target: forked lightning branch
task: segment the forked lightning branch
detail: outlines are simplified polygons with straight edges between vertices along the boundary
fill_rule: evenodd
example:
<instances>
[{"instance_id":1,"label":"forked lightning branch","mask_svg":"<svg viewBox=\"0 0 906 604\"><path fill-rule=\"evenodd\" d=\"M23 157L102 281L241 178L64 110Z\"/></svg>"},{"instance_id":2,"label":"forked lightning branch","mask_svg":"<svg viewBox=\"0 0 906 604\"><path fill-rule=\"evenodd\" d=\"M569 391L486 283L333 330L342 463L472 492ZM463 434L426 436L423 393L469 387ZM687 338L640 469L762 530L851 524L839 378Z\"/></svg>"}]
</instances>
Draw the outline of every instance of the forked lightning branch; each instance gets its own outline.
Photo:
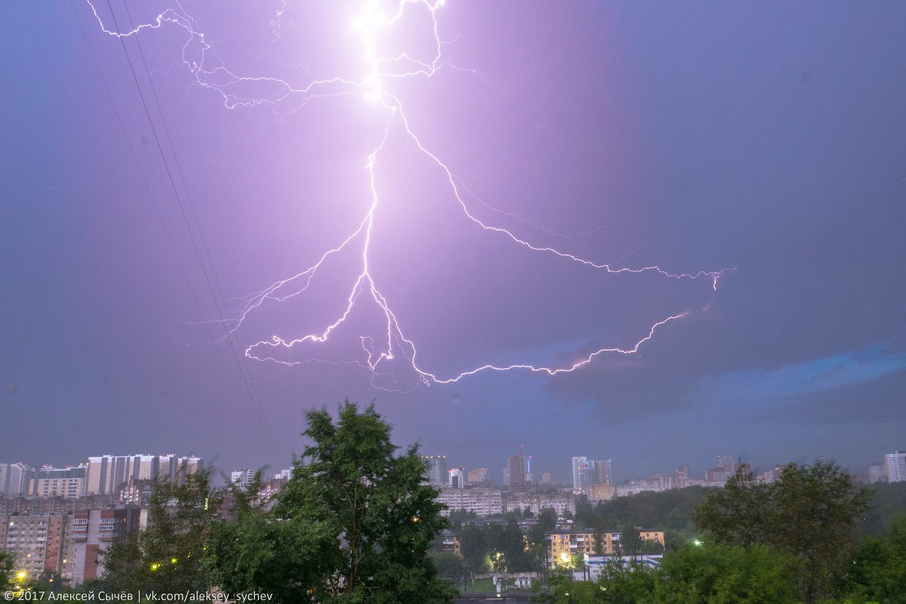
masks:
<instances>
[{"instance_id":1,"label":"forked lightning branch","mask_svg":"<svg viewBox=\"0 0 906 604\"><path fill-rule=\"evenodd\" d=\"M246 358L292 366L310 361L294 360L290 352L299 348L317 359L317 348L328 342L359 308L369 305L381 319L372 332L357 336L362 348L348 362L357 363L370 372L374 387L390 390L410 390L420 385L448 384L482 372L519 371L553 375L576 371L604 355L634 355L666 325L687 316L690 311L669 314L653 321L630 346L606 346L574 355L574 359L561 365L524 363L480 364L464 371L445 374L423 367L419 358L419 344L407 334L406 319L391 306L370 266L377 217L392 201L381 196L376 185L378 167L391 132L398 128L425 159L435 166L435 173L464 217L488 237L496 238L501 246L515 246L526 254L551 257L562 263L584 266L606 275L650 273L669 280L707 280L715 293L722 277L735 269L727 268L675 274L655 265L619 268L553 247L537 244L509 229L486 222L469 207L465 185L437 153L425 146L409 119L402 98L394 92L394 84L402 80L427 80L446 70L459 70L479 75L472 68L453 65L444 59L439 23L443 16L444 1L402 0L392 4L363 0L349 26L357 39L360 62L355 75L340 73L300 85L268 75L235 73L222 63L195 21L178 2L149 21L124 28L96 6L97 0L87 0L100 28L112 37L122 38L141 35L165 27L182 29L186 37L181 51L181 63L199 85L219 95L226 109L248 109L263 106L279 111L304 111L310 102L330 102L341 97L360 97L383 123L384 136L361 165L370 184L368 196L361 201L361 216L355 228L324 251L298 272L245 298L245 304L227 321L230 336L238 334L248 319L269 306L306 298L317 274L328 270L328 261L342 252L357 255L358 271L349 281L345 301L337 307L333 318L316 331L289 337L277 334L244 347ZM412 11L417 11L433 43L429 56L425 56L425 47L391 56L380 56L378 40ZM411 387L391 379L392 386L385 386L387 376L392 374L391 362L404 361L417 378ZM285 2L275 16L276 36L290 4ZM258 97L249 92L267 86L268 93Z\"/></svg>"}]
</instances>

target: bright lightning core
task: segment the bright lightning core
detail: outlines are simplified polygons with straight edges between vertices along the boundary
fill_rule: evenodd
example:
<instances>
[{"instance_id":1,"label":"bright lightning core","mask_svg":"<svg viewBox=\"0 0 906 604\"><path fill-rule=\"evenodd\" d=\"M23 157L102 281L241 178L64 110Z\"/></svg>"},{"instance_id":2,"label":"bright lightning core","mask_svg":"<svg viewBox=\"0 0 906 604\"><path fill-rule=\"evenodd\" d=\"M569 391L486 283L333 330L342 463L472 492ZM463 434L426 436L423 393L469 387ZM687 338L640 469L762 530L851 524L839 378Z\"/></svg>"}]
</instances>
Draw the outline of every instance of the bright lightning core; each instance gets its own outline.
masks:
<instances>
[{"instance_id":1,"label":"bright lightning core","mask_svg":"<svg viewBox=\"0 0 906 604\"><path fill-rule=\"evenodd\" d=\"M491 220L494 208L478 197L418 132L425 116L410 115L405 92L448 74L485 81L479 71L447 62L439 27L443 3L414 0L387 3L365 0L354 5L348 29L356 47L347 69L298 83L267 75L236 73L223 63L195 20L178 4L142 24L113 28L88 0L102 30L114 37L144 35L143 30L171 27L187 35L180 59L198 84L220 94L226 108L268 105L283 115L361 97L377 126L376 141L355 169L363 179L359 209L347 232L292 274L247 297L229 324L231 335L244 334L261 314L277 313L305 327L273 334L245 347L246 358L292 366L315 361L358 364L370 373L374 387L407 391L421 384L450 383L481 372L523 371L552 375L578 370L604 355L634 355L663 328L709 303L725 270L672 273L655 266L622 268L572 253L566 247L540 242ZM658 294L668 287L681 289L681 306L666 312L657 302L617 313L595 298L638 300L646 298L636 287ZM520 317L519 306L531 307L532 295L559 302L516 327L502 325ZM274 20L274 36L281 36L286 19L312 16L285 1ZM450 282L463 283L471 276L476 286L457 290L436 274L453 261L458 266ZM441 360L451 348L478 362L460 361L445 369ZM501 334L513 338L509 347L493 344ZM639 323L638 310L647 310L652 318ZM605 317L593 311L596 306L609 308ZM576 304L592 308L577 314ZM416 335L431 332L431 342Z\"/></svg>"}]
</instances>

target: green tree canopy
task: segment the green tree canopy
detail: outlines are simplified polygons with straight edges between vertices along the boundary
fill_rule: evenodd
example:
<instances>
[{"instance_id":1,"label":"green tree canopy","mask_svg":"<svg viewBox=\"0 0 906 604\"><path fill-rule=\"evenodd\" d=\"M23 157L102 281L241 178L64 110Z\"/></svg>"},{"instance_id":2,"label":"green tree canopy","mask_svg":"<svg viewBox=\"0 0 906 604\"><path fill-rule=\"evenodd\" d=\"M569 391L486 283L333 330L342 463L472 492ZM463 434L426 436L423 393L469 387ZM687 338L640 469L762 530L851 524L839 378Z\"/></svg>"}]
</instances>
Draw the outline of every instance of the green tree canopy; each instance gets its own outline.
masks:
<instances>
[{"instance_id":1,"label":"green tree canopy","mask_svg":"<svg viewBox=\"0 0 906 604\"><path fill-rule=\"evenodd\" d=\"M866 538L861 541L848 575L850 593L866 600L897 604L906 604L906 528L906 516L901 515L899 519L893 522L886 535Z\"/></svg>"},{"instance_id":2,"label":"green tree canopy","mask_svg":"<svg viewBox=\"0 0 906 604\"><path fill-rule=\"evenodd\" d=\"M658 585L664 596L663 601L692 602L741 602L771 604L793 603L798 601L796 586L788 571L790 562L785 556L758 545L747 548L722 544L701 543L697 544L687 543L664 557L660 570L665 580Z\"/></svg>"},{"instance_id":3,"label":"green tree canopy","mask_svg":"<svg viewBox=\"0 0 906 604\"><path fill-rule=\"evenodd\" d=\"M698 527L708 532L715 542L741 546L747 548L757 545L769 545L772 531L773 516L776 512L773 500L775 489L773 484L756 482L750 473L739 471L728 480L724 488L712 489L701 504L693 511L693 519Z\"/></svg>"},{"instance_id":4,"label":"green tree canopy","mask_svg":"<svg viewBox=\"0 0 906 604\"><path fill-rule=\"evenodd\" d=\"M459 533L458 537L460 544L463 560L467 573L474 583L474 574L485 571L485 562L489 547L488 538L485 531L473 524L468 524L463 526Z\"/></svg>"},{"instance_id":5,"label":"green tree canopy","mask_svg":"<svg viewBox=\"0 0 906 604\"><path fill-rule=\"evenodd\" d=\"M0 591L6 590L10 586L14 571L14 560L12 555L5 551L0 551Z\"/></svg>"},{"instance_id":6,"label":"green tree canopy","mask_svg":"<svg viewBox=\"0 0 906 604\"><path fill-rule=\"evenodd\" d=\"M542 507L538 516L538 524L544 533L550 533L554 531L556 527L557 517L557 513L553 508L547 507Z\"/></svg>"},{"instance_id":7,"label":"green tree canopy","mask_svg":"<svg viewBox=\"0 0 906 604\"><path fill-rule=\"evenodd\" d=\"M303 601L330 603L385 602L418 603L450 600L453 594L449 583L440 578L428 552L437 533L446 526L436 489L424 483L425 467L414 445L398 456L390 437L391 428L371 406L360 412L358 405L347 400L339 409L336 423L325 409L306 413L308 429L302 434L314 443L307 447L269 515L249 505L235 525L219 527L213 546L211 565L222 588L232 592L262 591L274 594L275 600L294 604Z\"/></svg>"},{"instance_id":8,"label":"green tree canopy","mask_svg":"<svg viewBox=\"0 0 906 604\"><path fill-rule=\"evenodd\" d=\"M197 473L179 476L175 482L159 480L155 482L149 502L147 529L129 534L125 540L113 544L102 553L104 573L99 586L107 590L134 593L183 593L187 591L204 591L210 586L203 568L204 549L222 500L211 488L211 470L207 469Z\"/></svg>"},{"instance_id":9,"label":"green tree canopy","mask_svg":"<svg viewBox=\"0 0 906 604\"><path fill-rule=\"evenodd\" d=\"M633 604L637 602L666 603L697 602L715 604L744 602L748 603L779 604L796 602L796 586L788 571L788 560L782 555L760 546L749 548L717 544L687 543L664 556L660 568L651 568L641 564L612 561L605 566L598 582L599 591L594 594L597 601L619 604Z\"/></svg>"},{"instance_id":10,"label":"green tree canopy","mask_svg":"<svg viewBox=\"0 0 906 604\"><path fill-rule=\"evenodd\" d=\"M856 544L854 530L871 502L871 490L854 487L848 474L832 462L820 461L812 466L789 464L776 482L760 485L739 472L728 482L726 488L712 490L694 513L695 523L717 542L749 548L762 545L794 558L800 598L808 603L831 597L836 580L843 576Z\"/></svg>"}]
</instances>

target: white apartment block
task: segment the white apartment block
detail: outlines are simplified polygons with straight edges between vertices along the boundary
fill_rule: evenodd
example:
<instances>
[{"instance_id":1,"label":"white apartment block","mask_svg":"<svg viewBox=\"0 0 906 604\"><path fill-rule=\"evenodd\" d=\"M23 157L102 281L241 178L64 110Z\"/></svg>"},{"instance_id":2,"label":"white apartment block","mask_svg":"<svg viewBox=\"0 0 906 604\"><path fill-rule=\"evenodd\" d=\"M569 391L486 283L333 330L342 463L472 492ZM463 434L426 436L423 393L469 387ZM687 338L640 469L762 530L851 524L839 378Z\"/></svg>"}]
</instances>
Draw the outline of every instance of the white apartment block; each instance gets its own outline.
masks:
<instances>
[{"instance_id":1,"label":"white apartment block","mask_svg":"<svg viewBox=\"0 0 906 604\"><path fill-rule=\"evenodd\" d=\"M561 518L567 510L571 514L576 514L576 496L571 493L510 493L504 499L504 513L515 511L523 512L527 510L537 516L543 508L552 508Z\"/></svg>"},{"instance_id":2,"label":"white apartment block","mask_svg":"<svg viewBox=\"0 0 906 604\"><path fill-rule=\"evenodd\" d=\"M888 483L906 481L906 451L899 451L885 455L885 460L887 479Z\"/></svg>"},{"instance_id":3,"label":"white apartment block","mask_svg":"<svg viewBox=\"0 0 906 604\"><path fill-rule=\"evenodd\" d=\"M464 510L482 516L498 515L503 513L503 505L502 494L500 490L492 489L455 489L445 488L440 490L438 501L447 506L446 510L442 511L442 515L448 516L450 512Z\"/></svg>"},{"instance_id":4,"label":"white apartment block","mask_svg":"<svg viewBox=\"0 0 906 604\"><path fill-rule=\"evenodd\" d=\"M195 456L181 457L174 455L155 455L135 454L124 456L107 455L89 458L86 480L86 494L115 494L118 487L132 478L136 480L148 480L158 478L174 481L179 475L194 474L205 466L203 460Z\"/></svg>"},{"instance_id":5,"label":"white apartment block","mask_svg":"<svg viewBox=\"0 0 906 604\"><path fill-rule=\"evenodd\" d=\"M26 493L29 485L30 467L20 462L21 463L0 463L0 494L9 497L16 497Z\"/></svg>"}]
</instances>

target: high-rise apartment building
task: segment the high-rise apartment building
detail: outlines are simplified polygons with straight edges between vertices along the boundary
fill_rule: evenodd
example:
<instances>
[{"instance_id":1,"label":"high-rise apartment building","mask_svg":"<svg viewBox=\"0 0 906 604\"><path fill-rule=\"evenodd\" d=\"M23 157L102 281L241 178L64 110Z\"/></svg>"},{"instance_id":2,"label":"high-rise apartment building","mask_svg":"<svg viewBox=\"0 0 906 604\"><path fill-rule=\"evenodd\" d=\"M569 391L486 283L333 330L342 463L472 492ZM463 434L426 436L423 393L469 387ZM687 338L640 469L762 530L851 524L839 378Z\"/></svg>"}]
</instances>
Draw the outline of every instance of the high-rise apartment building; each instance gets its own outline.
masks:
<instances>
[{"instance_id":1,"label":"high-rise apartment building","mask_svg":"<svg viewBox=\"0 0 906 604\"><path fill-rule=\"evenodd\" d=\"M442 455L437 456L421 456L426 464L426 477L428 482L433 486L440 488L447 486L448 482L448 475L446 457Z\"/></svg>"},{"instance_id":2,"label":"high-rise apartment building","mask_svg":"<svg viewBox=\"0 0 906 604\"><path fill-rule=\"evenodd\" d=\"M594 460L595 478L595 484L602 485L613 485L614 483L612 465L612 461L610 458L605 460Z\"/></svg>"},{"instance_id":3,"label":"high-rise apartment building","mask_svg":"<svg viewBox=\"0 0 906 604\"><path fill-rule=\"evenodd\" d=\"M508 475L509 481L508 485L510 491L517 492L522 492L530 489L533 481L532 456L522 454L521 451L519 455L512 455L507 458L506 475Z\"/></svg>"},{"instance_id":4,"label":"high-rise apartment building","mask_svg":"<svg viewBox=\"0 0 906 604\"><path fill-rule=\"evenodd\" d=\"M713 468L707 469L705 473L705 478L706 482L714 484L725 484L735 473L740 466L733 456L725 455L717 455L717 467Z\"/></svg>"},{"instance_id":5,"label":"high-rise apartment building","mask_svg":"<svg viewBox=\"0 0 906 604\"><path fill-rule=\"evenodd\" d=\"M249 469L242 469L240 470L231 472L230 482L239 486L247 486L253 482L257 471Z\"/></svg>"},{"instance_id":6,"label":"high-rise apartment building","mask_svg":"<svg viewBox=\"0 0 906 604\"><path fill-rule=\"evenodd\" d=\"M583 457L572 457L573 490L576 492L586 493L591 486L596 485L613 485L612 460L596 460Z\"/></svg>"},{"instance_id":7,"label":"high-rise apartment building","mask_svg":"<svg viewBox=\"0 0 906 604\"><path fill-rule=\"evenodd\" d=\"M585 457L572 457L573 491L581 493L585 492L591 483L591 469L589 464L589 460Z\"/></svg>"},{"instance_id":8,"label":"high-rise apartment building","mask_svg":"<svg viewBox=\"0 0 906 604\"><path fill-rule=\"evenodd\" d=\"M114 494L119 486L132 478L138 480L158 479L176 481L179 477L195 473L203 469L204 464L202 459L194 456L180 457L173 455L138 455L119 456L107 455L96 457L89 457L86 479L86 494Z\"/></svg>"},{"instance_id":9,"label":"high-rise apartment building","mask_svg":"<svg viewBox=\"0 0 906 604\"><path fill-rule=\"evenodd\" d=\"M448 487L453 488L465 488L465 475L464 471L462 467L449 470L449 474Z\"/></svg>"},{"instance_id":10,"label":"high-rise apartment building","mask_svg":"<svg viewBox=\"0 0 906 604\"><path fill-rule=\"evenodd\" d=\"M717 455L717 467L727 470L731 473L735 472L736 466L736 461L733 456L727 455Z\"/></svg>"},{"instance_id":11,"label":"high-rise apartment building","mask_svg":"<svg viewBox=\"0 0 906 604\"><path fill-rule=\"evenodd\" d=\"M69 571L69 553L71 546L69 529L71 516L63 514L8 514L0 517L0 551L5 551L14 557L14 569L18 572L24 572L31 578L36 578L45 573L56 573L66 576Z\"/></svg>"},{"instance_id":12,"label":"high-rise apartment building","mask_svg":"<svg viewBox=\"0 0 906 604\"><path fill-rule=\"evenodd\" d=\"M73 514L72 527L72 570L71 585L75 587L87 580L99 577L103 574L102 552L114 542L124 538L128 533L139 530L146 521L147 510L142 510L134 505L118 509L97 509L77 511Z\"/></svg>"},{"instance_id":13,"label":"high-rise apartment building","mask_svg":"<svg viewBox=\"0 0 906 604\"><path fill-rule=\"evenodd\" d=\"M26 494L28 490L31 468L20 462L18 463L0 463L0 494L9 497L14 497Z\"/></svg>"},{"instance_id":14,"label":"high-rise apartment building","mask_svg":"<svg viewBox=\"0 0 906 604\"><path fill-rule=\"evenodd\" d=\"M57 468L46 465L32 471L28 493L34 495L45 497L61 496L68 499L78 498L85 494L85 481L87 466L83 465L77 467Z\"/></svg>"},{"instance_id":15,"label":"high-rise apartment building","mask_svg":"<svg viewBox=\"0 0 906 604\"><path fill-rule=\"evenodd\" d=\"M906 481L906 451L899 451L885 455L885 460L887 479L888 483Z\"/></svg>"},{"instance_id":16,"label":"high-rise apartment building","mask_svg":"<svg viewBox=\"0 0 906 604\"><path fill-rule=\"evenodd\" d=\"M678 466L674 473L674 482L676 488L685 488L691 478L691 475L689 465L684 464L679 466Z\"/></svg>"}]
</instances>

